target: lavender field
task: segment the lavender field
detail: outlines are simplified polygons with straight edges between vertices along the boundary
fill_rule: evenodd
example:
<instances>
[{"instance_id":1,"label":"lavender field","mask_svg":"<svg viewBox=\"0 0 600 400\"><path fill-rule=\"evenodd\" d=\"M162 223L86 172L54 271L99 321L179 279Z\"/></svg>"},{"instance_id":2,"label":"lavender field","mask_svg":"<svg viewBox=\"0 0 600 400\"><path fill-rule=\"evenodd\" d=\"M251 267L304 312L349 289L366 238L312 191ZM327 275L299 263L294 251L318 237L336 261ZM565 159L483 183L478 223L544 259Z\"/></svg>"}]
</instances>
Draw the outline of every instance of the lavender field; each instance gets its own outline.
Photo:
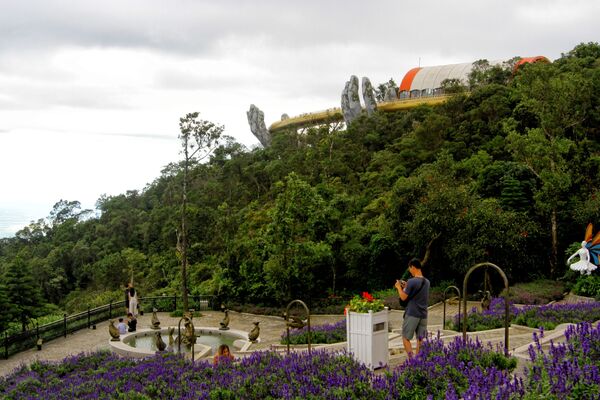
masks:
<instances>
[{"instance_id":1,"label":"lavender field","mask_svg":"<svg viewBox=\"0 0 600 400\"><path fill-rule=\"evenodd\" d=\"M438 337L427 339L420 354L392 371L377 375L354 361L348 354L317 351L309 355L305 353L293 353L287 356L269 352L257 352L239 361L215 366L205 361L193 363L175 355L159 355L141 360L124 359L106 352L77 355L57 364L37 362L0 380L0 394L3 399L288 399L537 399L600 399L600 327L586 322L567 328L564 344L552 344L549 351L544 353L537 334L533 336L534 343L529 349L531 364L522 374L515 374L516 360L490 345L468 339L457 338L446 344Z\"/></svg>"}]
</instances>

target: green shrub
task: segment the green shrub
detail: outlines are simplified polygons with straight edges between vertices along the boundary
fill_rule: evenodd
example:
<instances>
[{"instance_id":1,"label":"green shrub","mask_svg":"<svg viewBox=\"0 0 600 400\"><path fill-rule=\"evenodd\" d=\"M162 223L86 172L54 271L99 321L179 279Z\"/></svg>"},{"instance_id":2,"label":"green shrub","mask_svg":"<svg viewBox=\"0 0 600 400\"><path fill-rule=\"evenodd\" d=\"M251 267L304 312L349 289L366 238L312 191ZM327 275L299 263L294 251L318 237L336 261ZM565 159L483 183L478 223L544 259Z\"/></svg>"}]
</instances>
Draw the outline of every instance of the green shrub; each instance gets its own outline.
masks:
<instances>
[{"instance_id":1,"label":"green shrub","mask_svg":"<svg viewBox=\"0 0 600 400\"><path fill-rule=\"evenodd\" d=\"M595 274L596 275L584 275L579 277L574 287L573 288L573 292L578 295L583 296L589 297L593 297L600 300L600 276Z\"/></svg>"},{"instance_id":2,"label":"green shrub","mask_svg":"<svg viewBox=\"0 0 600 400\"><path fill-rule=\"evenodd\" d=\"M77 290L73 291L67 295L63 305L66 313L70 314L85 311L89 308L93 308L106 305L112 302L124 302L124 292L120 289L116 289L112 291L99 291Z\"/></svg>"}]
</instances>

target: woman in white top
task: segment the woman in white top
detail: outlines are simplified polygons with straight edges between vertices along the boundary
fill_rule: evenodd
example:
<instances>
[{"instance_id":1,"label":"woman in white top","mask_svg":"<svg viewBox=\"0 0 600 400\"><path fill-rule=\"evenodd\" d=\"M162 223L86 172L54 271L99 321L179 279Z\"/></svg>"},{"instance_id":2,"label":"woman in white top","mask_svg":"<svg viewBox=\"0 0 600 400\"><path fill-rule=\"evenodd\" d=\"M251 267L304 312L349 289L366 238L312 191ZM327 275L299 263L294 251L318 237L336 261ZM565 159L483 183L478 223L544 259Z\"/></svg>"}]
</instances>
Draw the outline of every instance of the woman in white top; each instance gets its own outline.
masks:
<instances>
[{"instance_id":1,"label":"woman in white top","mask_svg":"<svg viewBox=\"0 0 600 400\"><path fill-rule=\"evenodd\" d=\"M138 313L138 302L137 293L134 287L130 283L129 292L129 311L133 316L137 317Z\"/></svg>"}]
</instances>

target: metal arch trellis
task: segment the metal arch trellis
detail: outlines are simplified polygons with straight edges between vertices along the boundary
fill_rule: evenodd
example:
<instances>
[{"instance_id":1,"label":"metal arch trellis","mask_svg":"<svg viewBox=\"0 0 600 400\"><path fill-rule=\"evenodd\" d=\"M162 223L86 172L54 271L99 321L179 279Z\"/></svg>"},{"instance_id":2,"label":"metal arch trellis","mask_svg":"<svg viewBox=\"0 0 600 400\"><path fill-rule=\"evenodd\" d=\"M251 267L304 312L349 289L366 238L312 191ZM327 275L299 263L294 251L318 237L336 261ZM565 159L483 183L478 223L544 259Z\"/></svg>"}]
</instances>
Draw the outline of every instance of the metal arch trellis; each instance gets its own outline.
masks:
<instances>
[{"instance_id":1,"label":"metal arch trellis","mask_svg":"<svg viewBox=\"0 0 600 400\"><path fill-rule=\"evenodd\" d=\"M447 296L446 296L449 289L455 289L458 295L458 321L460 321L461 314L460 310L461 302L461 294L460 289L456 286L449 286L444 290L443 295L444 295L443 302L443 322L442 329L445 329L446 324L446 304Z\"/></svg>"},{"instance_id":2,"label":"metal arch trellis","mask_svg":"<svg viewBox=\"0 0 600 400\"><path fill-rule=\"evenodd\" d=\"M502 269L496 265L488 262L484 262L475 265L469 269L465 276L463 283L463 324L462 328L463 334L463 340L466 340L467 332L466 334L467 322L467 284L470 276L477 268L486 267L486 275L488 274L487 268L490 267L496 270L501 276L504 282L505 288L504 294L505 306L505 355L508 355L509 337L509 306L508 297L509 291L508 280Z\"/></svg>"},{"instance_id":3,"label":"metal arch trellis","mask_svg":"<svg viewBox=\"0 0 600 400\"><path fill-rule=\"evenodd\" d=\"M290 350L289 327L290 329L289 320L289 310L292 304L297 303L301 304L304 308L306 312L307 318L307 329L308 333L307 337L308 345L308 350L309 356L311 353L311 336L310 317L310 313L309 309L305 303L301 300L293 300L287 305L284 317L285 317L286 323L287 345L287 353L290 354Z\"/></svg>"}]
</instances>

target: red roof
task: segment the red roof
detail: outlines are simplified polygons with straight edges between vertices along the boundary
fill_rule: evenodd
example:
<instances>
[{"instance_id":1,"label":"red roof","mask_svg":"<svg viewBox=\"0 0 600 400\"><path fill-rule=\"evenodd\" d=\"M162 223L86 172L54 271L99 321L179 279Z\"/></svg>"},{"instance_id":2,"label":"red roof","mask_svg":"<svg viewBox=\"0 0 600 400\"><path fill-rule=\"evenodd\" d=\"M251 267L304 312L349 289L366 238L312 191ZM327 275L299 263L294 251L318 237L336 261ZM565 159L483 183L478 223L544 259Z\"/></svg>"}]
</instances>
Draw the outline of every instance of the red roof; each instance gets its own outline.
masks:
<instances>
[{"instance_id":1,"label":"red roof","mask_svg":"<svg viewBox=\"0 0 600 400\"><path fill-rule=\"evenodd\" d=\"M410 91L412 84L413 79L416 75L422 68L418 67L417 67L408 71L405 75L401 82L400 87L400 91Z\"/></svg>"},{"instance_id":2,"label":"red roof","mask_svg":"<svg viewBox=\"0 0 600 400\"><path fill-rule=\"evenodd\" d=\"M524 64L531 63L540 62L549 63L550 61L549 59L544 56L536 56L532 57L528 57L522 58L516 63L514 67L515 71L521 66Z\"/></svg>"}]
</instances>

